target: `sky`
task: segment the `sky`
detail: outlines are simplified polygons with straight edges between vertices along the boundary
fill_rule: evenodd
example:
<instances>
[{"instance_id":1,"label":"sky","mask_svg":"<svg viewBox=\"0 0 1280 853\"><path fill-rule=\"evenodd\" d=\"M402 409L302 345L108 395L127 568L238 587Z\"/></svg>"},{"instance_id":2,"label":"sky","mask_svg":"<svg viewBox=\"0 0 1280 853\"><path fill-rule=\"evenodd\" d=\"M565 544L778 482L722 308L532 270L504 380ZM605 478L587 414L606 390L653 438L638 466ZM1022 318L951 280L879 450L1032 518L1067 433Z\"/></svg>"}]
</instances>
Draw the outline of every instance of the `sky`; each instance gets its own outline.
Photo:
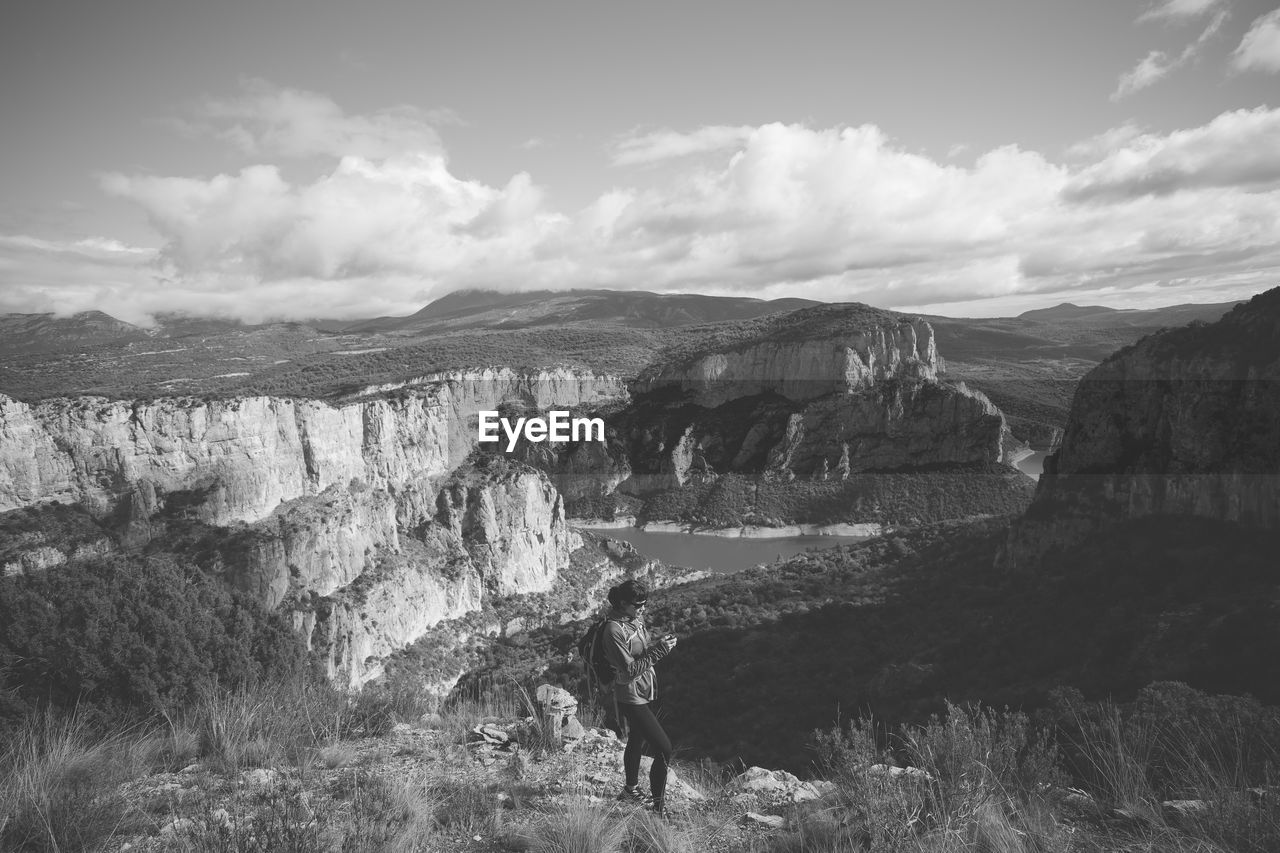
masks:
<instances>
[{"instance_id":1,"label":"sky","mask_svg":"<svg viewBox=\"0 0 1280 853\"><path fill-rule=\"evenodd\" d=\"M1006 316L1063 302L1133 308L1242 299L1280 284L1280 4L1274 0L921 0L762 3L743 0L364 2L238 0L46 0L9 9L0 36L0 313L104 311L137 324L169 312L263 320L404 315L459 287L510 290L597 288L862 302L889 309L964 316Z\"/></svg>"}]
</instances>

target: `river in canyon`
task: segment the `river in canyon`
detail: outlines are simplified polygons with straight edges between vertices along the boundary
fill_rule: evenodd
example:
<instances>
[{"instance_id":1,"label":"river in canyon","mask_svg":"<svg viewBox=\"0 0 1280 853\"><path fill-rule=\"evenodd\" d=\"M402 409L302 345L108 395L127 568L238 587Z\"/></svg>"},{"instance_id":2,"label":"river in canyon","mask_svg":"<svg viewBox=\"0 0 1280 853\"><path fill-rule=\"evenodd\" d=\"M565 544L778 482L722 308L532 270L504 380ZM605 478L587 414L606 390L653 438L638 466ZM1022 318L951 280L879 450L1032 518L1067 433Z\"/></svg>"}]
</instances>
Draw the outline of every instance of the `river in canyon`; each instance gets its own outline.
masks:
<instances>
[{"instance_id":1,"label":"river in canyon","mask_svg":"<svg viewBox=\"0 0 1280 853\"><path fill-rule=\"evenodd\" d=\"M700 533L645 530L631 527L595 531L609 537L628 542L642 554L671 565L716 572L732 572L793 557L812 549L824 549L864 540L866 536L824 535L803 535L772 537L730 537ZM1015 463L1020 470L1033 479L1039 479L1047 451L1036 451Z\"/></svg>"}]
</instances>

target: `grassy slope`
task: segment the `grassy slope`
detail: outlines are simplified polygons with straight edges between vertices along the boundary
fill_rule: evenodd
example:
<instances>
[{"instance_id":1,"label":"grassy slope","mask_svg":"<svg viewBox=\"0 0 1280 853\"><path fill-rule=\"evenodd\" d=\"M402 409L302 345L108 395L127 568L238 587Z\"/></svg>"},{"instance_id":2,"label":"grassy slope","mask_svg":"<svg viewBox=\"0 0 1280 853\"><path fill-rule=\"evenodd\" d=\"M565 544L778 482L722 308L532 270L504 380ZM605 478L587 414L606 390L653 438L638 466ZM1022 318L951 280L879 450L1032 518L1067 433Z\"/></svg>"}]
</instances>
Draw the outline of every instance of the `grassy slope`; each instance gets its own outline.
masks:
<instances>
[{"instance_id":1,"label":"grassy slope","mask_svg":"<svg viewBox=\"0 0 1280 853\"><path fill-rule=\"evenodd\" d=\"M1089 694L1129 695L1152 680L1177 679L1220 692L1252 691L1266 702L1280 702L1280 614L1276 613L1277 582L1271 569L1276 538L1185 519L1157 519L1122 526L1074 551L1051 558L1042 574L1007 576L991 568L1005 531L1001 520L928 526L798 558L782 565L714 578L655 595L650 620L685 639L661 667L662 694L670 729L680 743L718 758L801 768L809 761L804 748L807 732L868 711L889 722L917 719L941 709L942 698L1035 706L1058 684L1074 684ZM508 660L538 656L550 662L568 651L573 631L536 631ZM577 674L574 665L551 665L550 674L570 681Z\"/></svg>"}]
</instances>

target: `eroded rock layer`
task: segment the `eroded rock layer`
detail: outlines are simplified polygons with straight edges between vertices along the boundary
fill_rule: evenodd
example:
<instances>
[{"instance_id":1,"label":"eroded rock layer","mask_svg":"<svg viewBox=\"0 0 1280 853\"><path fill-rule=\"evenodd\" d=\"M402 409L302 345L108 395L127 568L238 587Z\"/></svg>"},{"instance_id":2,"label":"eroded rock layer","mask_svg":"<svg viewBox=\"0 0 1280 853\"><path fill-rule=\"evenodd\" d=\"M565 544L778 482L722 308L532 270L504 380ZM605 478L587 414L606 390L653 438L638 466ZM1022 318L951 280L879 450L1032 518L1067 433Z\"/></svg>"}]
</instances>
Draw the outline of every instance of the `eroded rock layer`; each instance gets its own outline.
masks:
<instances>
[{"instance_id":1,"label":"eroded rock layer","mask_svg":"<svg viewBox=\"0 0 1280 853\"><path fill-rule=\"evenodd\" d=\"M139 545L179 524L205 525L219 533L220 564L230 580L273 606L287 606L334 679L356 686L377 674L386 655L410 643L432 625L479 608L484 597L547 591L579 540L566 524L562 499L543 473L503 459L483 458L475 465L465 462L476 444L476 412L508 405L568 408L627 394L618 380L561 370L521 376L507 371L474 371L435 379L429 384L344 404L266 397L213 401L169 399L140 403L89 398L49 401L35 405L0 399L0 512L49 502L81 506L129 545ZM4 562L8 572L36 571L80 554L34 536L31 548L15 550Z\"/></svg>"},{"instance_id":2,"label":"eroded rock layer","mask_svg":"<svg viewBox=\"0 0 1280 853\"><path fill-rule=\"evenodd\" d=\"M765 340L727 351L704 354L687 363L668 367L635 386L637 394L676 386L701 405L711 408L734 399L772 392L799 403L829 394L870 388L883 380L907 378L937 380L938 356L932 327L925 321L902 318L895 322L850 328L837 335L801 340Z\"/></svg>"}]
</instances>

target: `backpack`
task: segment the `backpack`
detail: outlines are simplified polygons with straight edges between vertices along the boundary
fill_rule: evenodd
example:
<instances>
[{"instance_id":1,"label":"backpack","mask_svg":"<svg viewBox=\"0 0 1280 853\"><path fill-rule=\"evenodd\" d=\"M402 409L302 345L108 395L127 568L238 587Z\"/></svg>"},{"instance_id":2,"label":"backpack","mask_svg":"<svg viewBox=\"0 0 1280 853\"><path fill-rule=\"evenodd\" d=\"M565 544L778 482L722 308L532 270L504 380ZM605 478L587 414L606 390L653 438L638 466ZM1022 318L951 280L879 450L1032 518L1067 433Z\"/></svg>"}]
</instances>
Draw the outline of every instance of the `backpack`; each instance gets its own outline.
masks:
<instances>
[{"instance_id":1,"label":"backpack","mask_svg":"<svg viewBox=\"0 0 1280 853\"><path fill-rule=\"evenodd\" d=\"M577 643L577 651L585 666L589 687L594 691L602 690L612 684L616 675L615 669L605 653L605 630L609 619L599 619L591 625Z\"/></svg>"}]
</instances>

